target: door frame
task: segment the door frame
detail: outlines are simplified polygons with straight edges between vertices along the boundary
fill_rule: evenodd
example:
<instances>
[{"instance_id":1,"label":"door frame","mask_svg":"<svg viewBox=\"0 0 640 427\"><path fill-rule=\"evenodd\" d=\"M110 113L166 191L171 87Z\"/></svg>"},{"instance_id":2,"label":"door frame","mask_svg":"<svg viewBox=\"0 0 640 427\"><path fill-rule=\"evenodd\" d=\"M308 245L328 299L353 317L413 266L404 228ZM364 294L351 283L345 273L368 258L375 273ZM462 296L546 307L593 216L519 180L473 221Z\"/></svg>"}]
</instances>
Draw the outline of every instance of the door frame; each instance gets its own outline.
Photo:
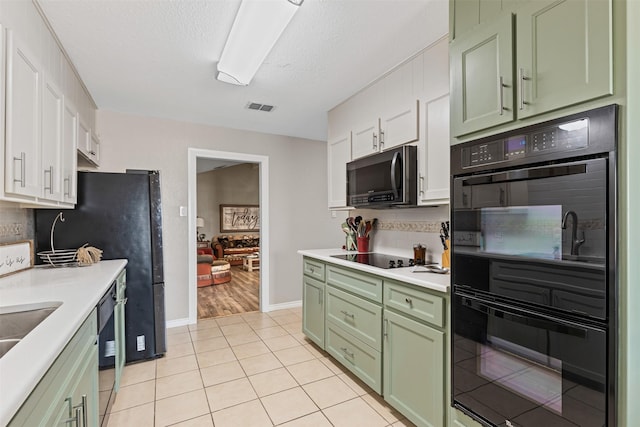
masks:
<instances>
[{"instance_id":1,"label":"door frame","mask_svg":"<svg viewBox=\"0 0 640 427\"><path fill-rule=\"evenodd\" d=\"M259 165L259 195L260 217L260 277L259 294L260 312L268 310L269 304L269 200L269 160L268 156L193 148L188 148L188 155L188 243L189 281L189 324L197 323L197 284L196 275L197 263L197 241L192 237L196 235L197 191L197 159L217 159L245 163L255 163Z\"/></svg>"}]
</instances>

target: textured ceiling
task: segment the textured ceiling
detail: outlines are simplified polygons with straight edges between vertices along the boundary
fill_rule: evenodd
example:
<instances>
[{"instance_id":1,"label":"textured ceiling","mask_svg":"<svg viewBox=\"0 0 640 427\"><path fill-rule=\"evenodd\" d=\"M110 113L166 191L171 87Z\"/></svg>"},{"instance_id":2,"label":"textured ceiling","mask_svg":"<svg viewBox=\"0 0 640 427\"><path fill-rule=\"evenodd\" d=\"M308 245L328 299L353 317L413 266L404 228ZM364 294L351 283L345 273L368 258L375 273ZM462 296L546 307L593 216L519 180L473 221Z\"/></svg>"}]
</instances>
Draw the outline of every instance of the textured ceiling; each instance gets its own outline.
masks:
<instances>
[{"instance_id":1,"label":"textured ceiling","mask_svg":"<svg viewBox=\"0 0 640 427\"><path fill-rule=\"evenodd\" d=\"M247 88L229 85L215 80L216 66L240 2L235 0L38 0L47 17L100 109L278 134L324 140L327 133L326 112L404 60L447 33L448 25L448 0L306 0ZM270 113L244 109L248 102L266 103L277 107Z\"/></svg>"}]
</instances>

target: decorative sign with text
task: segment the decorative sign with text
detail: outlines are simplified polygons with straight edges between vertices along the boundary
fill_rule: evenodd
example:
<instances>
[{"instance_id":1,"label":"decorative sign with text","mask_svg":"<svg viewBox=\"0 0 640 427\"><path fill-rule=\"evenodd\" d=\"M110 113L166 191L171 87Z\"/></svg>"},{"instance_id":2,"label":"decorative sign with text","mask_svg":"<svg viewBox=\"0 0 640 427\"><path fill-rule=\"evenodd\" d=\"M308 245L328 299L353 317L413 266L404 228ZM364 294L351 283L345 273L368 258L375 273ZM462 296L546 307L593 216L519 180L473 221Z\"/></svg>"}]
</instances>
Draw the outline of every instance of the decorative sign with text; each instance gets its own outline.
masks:
<instances>
[{"instance_id":1,"label":"decorative sign with text","mask_svg":"<svg viewBox=\"0 0 640 427\"><path fill-rule=\"evenodd\" d=\"M5 244L0 244L0 277L1 277L31 268L33 265L33 241L28 240Z\"/></svg>"},{"instance_id":2,"label":"decorative sign with text","mask_svg":"<svg viewBox=\"0 0 640 427\"><path fill-rule=\"evenodd\" d=\"M237 232L258 232L260 228L260 214L258 205L220 205L220 233Z\"/></svg>"}]
</instances>

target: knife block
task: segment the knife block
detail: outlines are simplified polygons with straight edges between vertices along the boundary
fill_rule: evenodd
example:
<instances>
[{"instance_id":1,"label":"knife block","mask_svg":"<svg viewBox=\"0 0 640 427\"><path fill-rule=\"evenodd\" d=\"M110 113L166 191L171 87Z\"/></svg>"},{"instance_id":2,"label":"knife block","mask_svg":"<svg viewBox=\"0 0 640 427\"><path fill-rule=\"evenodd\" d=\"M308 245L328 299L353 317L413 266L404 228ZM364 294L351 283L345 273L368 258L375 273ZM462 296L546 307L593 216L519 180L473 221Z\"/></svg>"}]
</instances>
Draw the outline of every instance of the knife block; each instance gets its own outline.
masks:
<instances>
[{"instance_id":1,"label":"knife block","mask_svg":"<svg viewBox=\"0 0 640 427\"><path fill-rule=\"evenodd\" d=\"M449 268L450 266L450 253L449 238L445 241L447 249L442 253L442 260L441 264L443 268Z\"/></svg>"}]
</instances>

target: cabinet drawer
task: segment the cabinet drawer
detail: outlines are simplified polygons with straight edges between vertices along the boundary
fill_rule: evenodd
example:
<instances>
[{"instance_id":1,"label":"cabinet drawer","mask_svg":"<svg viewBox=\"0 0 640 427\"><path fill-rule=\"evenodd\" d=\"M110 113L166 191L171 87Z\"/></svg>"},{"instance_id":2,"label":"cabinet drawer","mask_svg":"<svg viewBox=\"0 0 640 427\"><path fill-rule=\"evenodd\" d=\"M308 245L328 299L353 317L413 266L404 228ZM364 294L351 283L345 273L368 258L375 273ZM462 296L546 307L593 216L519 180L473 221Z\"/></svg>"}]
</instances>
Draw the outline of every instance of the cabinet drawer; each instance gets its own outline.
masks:
<instances>
[{"instance_id":1,"label":"cabinet drawer","mask_svg":"<svg viewBox=\"0 0 640 427\"><path fill-rule=\"evenodd\" d=\"M318 280L323 281L325 280L325 265L321 262L305 257L303 260L303 273L308 276L312 277Z\"/></svg>"},{"instance_id":2,"label":"cabinet drawer","mask_svg":"<svg viewBox=\"0 0 640 427\"><path fill-rule=\"evenodd\" d=\"M378 305L357 297L328 285L327 290L327 319L340 327L375 349L381 352L382 348L381 337L382 307Z\"/></svg>"},{"instance_id":3,"label":"cabinet drawer","mask_svg":"<svg viewBox=\"0 0 640 427\"><path fill-rule=\"evenodd\" d=\"M385 281L384 303L387 307L392 308L406 314L439 327L444 327L444 302L443 298L405 286L392 282Z\"/></svg>"},{"instance_id":4,"label":"cabinet drawer","mask_svg":"<svg viewBox=\"0 0 640 427\"><path fill-rule=\"evenodd\" d=\"M327 266L327 283L342 289L376 302L382 303L382 279L380 278L333 266Z\"/></svg>"},{"instance_id":5,"label":"cabinet drawer","mask_svg":"<svg viewBox=\"0 0 640 427\"><path fill-rule=\"evenodd\" d=\"M352 372L366 384L379 394L382 394L382 384L381 377L382 363L381 352L375 350L339 327L327 322L326 346L326 350L337 360Z\"/></svg>"}]
</instances>

